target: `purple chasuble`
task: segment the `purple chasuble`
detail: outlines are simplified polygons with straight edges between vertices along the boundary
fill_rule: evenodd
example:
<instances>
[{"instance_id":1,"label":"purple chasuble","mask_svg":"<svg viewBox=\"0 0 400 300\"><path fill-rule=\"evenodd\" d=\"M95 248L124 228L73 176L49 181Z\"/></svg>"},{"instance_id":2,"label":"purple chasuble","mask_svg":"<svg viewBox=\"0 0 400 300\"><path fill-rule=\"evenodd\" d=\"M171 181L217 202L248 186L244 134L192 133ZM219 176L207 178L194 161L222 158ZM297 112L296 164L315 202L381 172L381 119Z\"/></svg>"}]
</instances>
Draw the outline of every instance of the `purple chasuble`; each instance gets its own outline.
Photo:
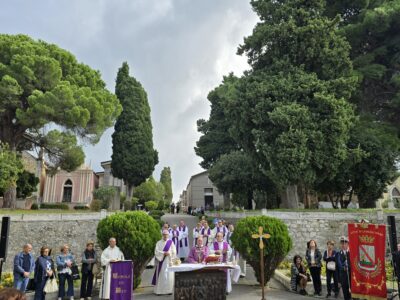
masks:
<instances>
[{"instance_id":1,"label":"purple chasuble","mask_svg":"<svg viewBox=\"0 0 400 300\"><path fill-rule=\"evenodd\" d=\"M162 268L163 263L165 259L165 255L163 259L163 260L159 262L158 266L155 271L153 277L152 281L152 285L156 285L157 283L161 268ZM167 240L167 241L163 249L163 253L164 252L170 251L169 250L172 243L172 240Z\"/></svg>"}]
</instances>

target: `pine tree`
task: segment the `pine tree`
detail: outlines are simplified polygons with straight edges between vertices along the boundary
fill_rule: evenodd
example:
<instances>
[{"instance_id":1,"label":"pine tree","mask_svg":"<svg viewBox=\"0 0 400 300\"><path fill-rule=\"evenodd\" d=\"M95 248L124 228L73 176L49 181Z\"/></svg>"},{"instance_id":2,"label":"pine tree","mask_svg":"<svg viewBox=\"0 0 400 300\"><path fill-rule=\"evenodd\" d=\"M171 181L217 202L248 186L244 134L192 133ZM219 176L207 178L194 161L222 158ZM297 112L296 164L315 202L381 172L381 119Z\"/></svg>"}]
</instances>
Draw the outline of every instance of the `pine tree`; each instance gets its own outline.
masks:
<instances>
[{"instance_id":1,"label":"pine tree","mask_svg":"<svg viewBox=\"0 0 400 300\"><path fill-rule=\"evenodd\" d=\"M113 176L124 180L127 187L127 199L131 199L133 187L137 186L144 182L152 173L156 164L158 163L158 152L153 148L152 127L150 115L150 109L147 98L147 94L141 84L134 78L129 75L129 68L128 63L124 62L117 75L115 92L123 108L123 110L115 125L115 130L112 136L113 147L112 162L111 164Z\"/></svg>"}]
</instances>

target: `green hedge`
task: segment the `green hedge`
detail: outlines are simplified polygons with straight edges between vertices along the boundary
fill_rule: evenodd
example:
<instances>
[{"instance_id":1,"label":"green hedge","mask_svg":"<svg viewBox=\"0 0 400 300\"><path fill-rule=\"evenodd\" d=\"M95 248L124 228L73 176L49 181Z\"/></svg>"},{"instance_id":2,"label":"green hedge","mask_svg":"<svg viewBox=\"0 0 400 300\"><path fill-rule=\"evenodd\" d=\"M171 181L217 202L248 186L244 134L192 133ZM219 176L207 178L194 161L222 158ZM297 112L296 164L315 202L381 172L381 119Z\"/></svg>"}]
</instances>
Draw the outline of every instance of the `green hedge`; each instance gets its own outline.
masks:
<instances>
[{"instance_id":1,"label":"green hedge","mask_svg":"<svg viewBox=\"0 0 400 300\"><path fill-rule=\"evenodd\" d=\"M41 205L40 203L40 208L43 209L54 209L69 210L69 206L67 204L63 203L42 203Z\"/></svg>"},{"instance_id":2,"label":"green hedge","mask_svg":"<svg viewBox=\"0 0 400 300\"><path fill-rule=\"evenodd\" d=\"M145 269L146 266L153 256L156 242L161 239L160 227L156 220L149 216L144 211L128 211L130 212L117 213L107 217L99 222L97 229L97 239L102 249L106 248L110 237L115 237L117 240L117 244L123 252L126 259L131 259L134 264L134 290L138 287L141 281L141 275Z\"/></svg>"},{"instance_id":3,"label":"green hedge","mask_svg":"<svg viewBox=\"0 0 400 300\"><path fill-rule=\"evenodd\" d=\"M81 205L78 205L74 206L74 209L77 210L89 210L89 207L87 206Z\"/></svg>"},{"instance_id":4,"label":"green hedge","mask_svg":"<svg viewBox=\"0 0 400 300\"><path fill-rule=\"evenodd\" d=\"M232 236L233 247L242 255L253 268L258 282L261 282L260 258L259 239L253 239L252 234L258 233L258 228L262 225L264 233L268 233L272 236L267 240L264 239L264 273L265 283L266 285L273 275L275 270L284 259L292 247L292 241L286 224L276 218L264 216L257 216L255 217L247 217L240 220L236 225L234 233Z\"/></svg>"}]
</instances>

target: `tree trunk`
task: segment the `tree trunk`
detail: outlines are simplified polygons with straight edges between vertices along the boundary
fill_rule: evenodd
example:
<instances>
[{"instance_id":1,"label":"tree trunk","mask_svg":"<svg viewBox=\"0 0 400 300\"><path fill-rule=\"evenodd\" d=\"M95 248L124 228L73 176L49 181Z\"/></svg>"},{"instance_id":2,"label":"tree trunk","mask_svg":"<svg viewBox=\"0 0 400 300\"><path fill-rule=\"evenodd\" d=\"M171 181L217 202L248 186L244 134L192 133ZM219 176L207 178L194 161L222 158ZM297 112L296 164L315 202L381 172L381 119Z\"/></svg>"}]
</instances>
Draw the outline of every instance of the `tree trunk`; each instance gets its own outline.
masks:
<instances>
[{"instance_id":1,"label":"tree trunk","mask_svg":"<svg viewBox=\"0 0 400 300\"><path fill-rule=\"evenodd\" d=\"M5 190L3 200L3 208L15 208L16 206L16 185L14 185Z\"/></svg>"},{"instance_id":2,"label":"tree trunk","mask_svg":"<svg viewBox=\"0 0 400 300\"><path fill-rule=\"evenodd\" d=\"M247 209L252 210L253 208L253 202L252 204L253 196L253 192L251 191L249 191L247 195Z\"/></svg>"},{"instance_id":3,"label":"tree trunk","mask_svg":"<svg viewBox=\"0 0 400 300\"><path fill-rule=\"evenodd\" d=\"M331 203L333 208L336 209L337 209L337 204L335 204L335 202L331 194L328 194L328 197Z\"/></svg>"}]
</instances>

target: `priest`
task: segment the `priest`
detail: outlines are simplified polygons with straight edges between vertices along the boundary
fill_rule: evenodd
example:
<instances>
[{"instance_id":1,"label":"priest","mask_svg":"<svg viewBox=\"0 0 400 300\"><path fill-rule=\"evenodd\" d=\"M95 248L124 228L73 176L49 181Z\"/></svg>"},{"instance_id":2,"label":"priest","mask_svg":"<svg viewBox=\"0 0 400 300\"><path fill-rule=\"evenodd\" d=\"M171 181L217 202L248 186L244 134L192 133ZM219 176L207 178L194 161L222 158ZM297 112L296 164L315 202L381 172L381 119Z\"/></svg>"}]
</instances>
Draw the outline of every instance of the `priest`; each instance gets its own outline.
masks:
<instances>
[{"instance_id":1,"label":"priest","mask_svg":"<svg viewBox=\"0 0 400 300\"><path fill-rule=\"evenodd\" d=\"M181 220L180 223L180 225L178 229L180 233L180 239L181 237L179 244L179 253L178 255L179 257L182 261L188 257L189 251L189 228L185 225L183 220Z\"/></svg>"},{"instance_id":2,"label":"priest","mask_svg":"<svg viewBox=\"0 0 400 300\"><path fill-rule=\"evenodd\" d=\"M116 240L113 236L109 240L109 246L102 252L101 259L101 264L105 269L102 280L99 296L100 299L109 299L110 297L111 274L111 267L110 263L122 260L124 260L124 255L120 249L116 245Z\"/></svg>"},{"instance_id":3,"label":"priest","mask_svg":"<svg viewBox=\"0 0 400 300\"><path fill-rule=\"evenodd\" d=\"M168 230L164 230L161 240L157 242L155 249L155 260L156 266L155 271L153 276L152 285L154 285L154 293L157 295L172 294L173 289L174 285L174 272L168 272L167 269L170 264L172 264L172 260L176 258L176 248L173 242L169 238L169 234Z\"/></svg>"},{"instance_id":4,"label":"priest","mask_svg":"<svg viewBox=\"0 0 400 300\"><path fill-rule=\"evenodd\" d=\"M179 241L180 241L182 237L179 230L177 229L177 225L174 224L171 231L170 230L169 240L170 238L173 242L175 246L177 253L178 257L179 255Z\"/></svg>"},{"instance_id":5,"label":"priest","mask_svg":"<svg viewBox=\"0 0 400 300\"><path fill-rule=\"evenodd\" d=\"M213 228L214 240L215 241L217 240L216 237L219 232L221 232L223 235L223 240L227 241L226 240L226 235L228 231L228 230L224 224L223 226L222 220L218 220L218 221L214 229Z\"/></svg>"},{"instance_id":6,"label":"priest","mask_svg":"<svg viewBox=\"0 0 400 300\"><path fill-rule=\"evenodd\" d=\"M209 249L203 242L203 237L204 236L201 235L197 236L197 241L196 246L194 246L191 250L189 254L188 261L190 263L204 263L209 254Z\"/></svg>"},{"instance_id":7,"label":"priest","mask_svg":"<svg viewBox=\"0 0 400 300\"><path fill-rule=\"evenodd\" d=\"M193 246L196 246L197 244L197 239L200 234L201 236L202 224L201 222L198 222L196 227L193 230Z\"/></svg>"},{"instance_id":8,"label":"priest","mask_svg":"<svg viewBox=\"0 0 400 300\"><path fill-rule=\"evenodd\" d=\"M232 253L232 249L229 244L225 241L224 240L223 233L219 231L216 235L216 240L212 245L210 251L211 255L212 254L222 255L222 263L227 263ZM227 288L226 286L227 293L230 293L232 289L231 282L230 270L227 270Z\"/></svg>"},{"instance_id":9,"label":"priest","mask_svg":"<svg viewBox=\"0 0 400 300\"><path fill-rule=\"evenodd\" d=\"M205 246L209 246L212 241L211 234L212 236L211 228L209 226L207 221L204 221L203 224L204 224L202 230L201 229L201 234L203 237L203 242Z\"/></svg>"}]
</instances>

